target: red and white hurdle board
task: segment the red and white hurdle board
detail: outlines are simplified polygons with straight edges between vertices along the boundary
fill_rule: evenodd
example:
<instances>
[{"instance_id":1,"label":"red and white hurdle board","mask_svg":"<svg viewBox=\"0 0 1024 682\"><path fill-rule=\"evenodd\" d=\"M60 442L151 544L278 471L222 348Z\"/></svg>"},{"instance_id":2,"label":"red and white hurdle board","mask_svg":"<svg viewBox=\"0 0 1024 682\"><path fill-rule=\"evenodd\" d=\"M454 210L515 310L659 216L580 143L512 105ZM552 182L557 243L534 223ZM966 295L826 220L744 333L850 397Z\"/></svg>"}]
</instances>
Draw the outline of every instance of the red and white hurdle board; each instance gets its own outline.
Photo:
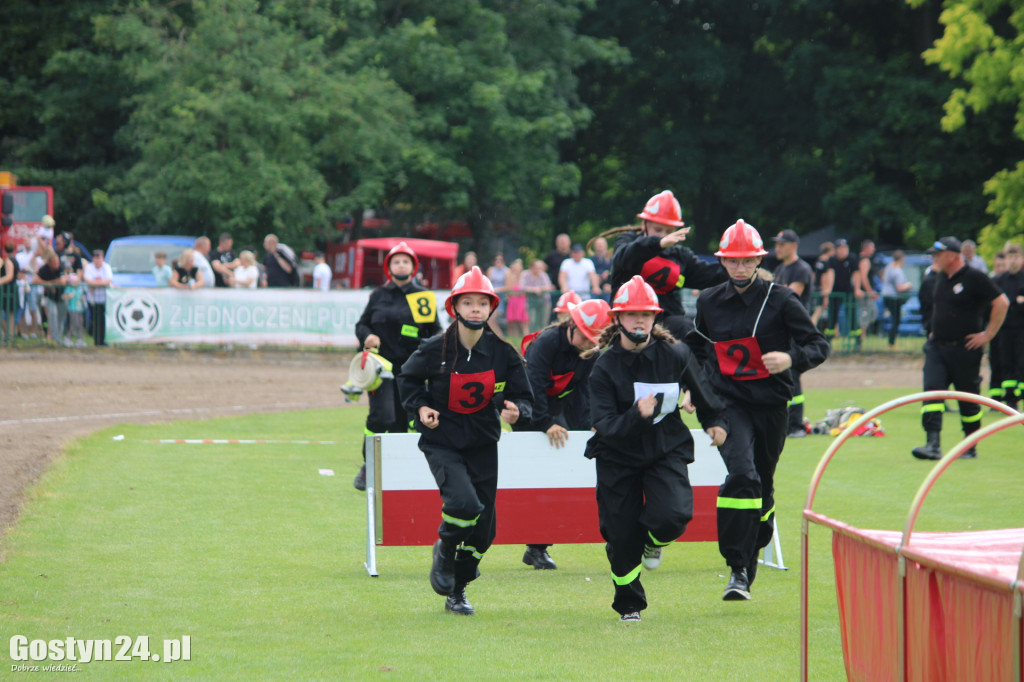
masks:
<instances>
[{"instance_id":1,"label":"red and white hurdle board","mask_svg":"<svg viewBox=\"0 0 1024 682\"><path fill-rule=\"evenodd\" d=\"M550 445L546 434L535 432L503 433L498 443L497 544L547 543L552 544L601 542L595 493L596 475L594 462L583 455L590 431L573 431L566 446L558 449ZM366 437L367 553L366 569L376 577L376 545L393 546L433 545L441 519L441 498L424 456L418 447L419 434L382 434ZM695 460L688 468L694 495L694 516L681 541L716 541L716 494L727 473L719 454L703 431L692 430L695 446ZM781 569L781 549L776 538L775 549Z\"/></svg>"}]
</instances>

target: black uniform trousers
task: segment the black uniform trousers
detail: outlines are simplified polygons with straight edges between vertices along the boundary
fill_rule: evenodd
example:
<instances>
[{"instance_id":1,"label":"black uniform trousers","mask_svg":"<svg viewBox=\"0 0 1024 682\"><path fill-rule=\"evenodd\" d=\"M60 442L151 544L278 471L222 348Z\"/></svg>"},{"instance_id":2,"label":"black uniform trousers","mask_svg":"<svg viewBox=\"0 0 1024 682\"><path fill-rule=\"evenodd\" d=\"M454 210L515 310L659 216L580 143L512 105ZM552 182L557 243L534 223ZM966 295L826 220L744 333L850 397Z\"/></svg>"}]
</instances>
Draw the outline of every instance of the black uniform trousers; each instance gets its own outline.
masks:
<instances>
[{"instance_id":1,"label":"black uniform trousers","mask_svg":"<svg viewBox=\"0 0 1024 682\"><path fill-rule=\"evenodd\" d=\"M719 450L729 473L719 489L717 504L717 525L719 548L728 565L733 568L746 568L753 562L759 550L770 543L774 530L774 474L787 437L788 410L784 405L774 408L761 405L747 405L730 401L726 413L730 427L728 437Z\"/></svg>"},{"instance_id":2,"label":"black uniform trousers","mask_svg":"<svg viewBox=\"0 0 1024 682\"><path fill-rule=\"evenodd\" d=\"M628 465L601 457L596 460L597 482L596 491L601 535L606 541L606 552L610 563L615 592L612 608L620 614L643 610L647 605L646 595L639 578L644 547L648 544L667 545L682 535L693 516L693 494L683 453L670 453L646 465Z\"/></svg>"},{"instance_id":3,"label":"black uniform trousers","mask_svg":"<svg viewBox=\"0 0 1024 682\"><path fill-rule=\"evenodd\" d=\"M994 339L989 350L990 354L998 353L1001 372L999 379L1002 392L1000 399L1008 405L1015 407L1022 396L1021 390L1024 385L1024 329L1009 328L1004 325ZM995 388L994 382L990 380L990 387Z\"/></svg>"},{"instance_id":4,"label":"black uniform trousers","mask_svg":"<svg viewBox=\"0 0 1024 682\"><path fill-rule=\"evenodd\" d=\"M951 383L956 391L980 394L981 379L980 372L980 365L983 353L982 348L971 350L967 349L962 342L951 342L929 339L925 344L925 362L923 372L923 386L925 391L947 390ZM940 432L942 428L944 401L927 401L922 406L922 425L926 432L932 431ZM980 405L972 402L959 402L960 417L964 436L969 435L980 428L982 415Z\"/></svg>"},{"instance_id":5,"label":"black uniform trousers","mask_svg":"<svg viewBox=\"0 0 1024 682\"><path fill-rule=\"evenodd\" d=\"M442 496L442 522L437 533L441 540L457 547L455 559L455 579L457 584L467 584L479 576L478 566L483 555L492 544L496 534L495 505L498 473L497 444L462 451L420 442L420 447L423 451Z\"/></svg>"},{"instance_id":6,"label":"black uniform trousers","mask_svg":"<svg viewBox=\"0 0 1024 682\"><path fill-rule=\"evenodd\" d=\"M385 378L377 389L368 393L369 409L365 425L364 435L369 436L381 433L408 433L410 424L410 419L402 404L395 380ZM365 462L365 447L363 457Z\"/></svg>"},{"instance_id":7,"label":"black uniform trousers","mask_svg":"<svg viewBox=\"0 0 1024 682\"><path fill-rule=\"evenodd\" d=\"M791 369L790 371L794 382L793 398L788 403L788 421L787 432L801 431L805 431L804 420L804 409L805 397L802 390L801 378L801 374Z\"/></svg>"},{"instance_id":8,"label":"black uniform trousers","mask_svg":"<svg viewBox=\"0 0 1024 682\"><path fill-rule=\"evenodd\" d=\"M989 343L989 347L988 351L989 357L990 374L989 385L989 397L995 400L1002 400L1005 396L1005 391L1003 385L1004 377L1001 346L1005 337L1002 328Z\"/></svg>"}]
</instances>

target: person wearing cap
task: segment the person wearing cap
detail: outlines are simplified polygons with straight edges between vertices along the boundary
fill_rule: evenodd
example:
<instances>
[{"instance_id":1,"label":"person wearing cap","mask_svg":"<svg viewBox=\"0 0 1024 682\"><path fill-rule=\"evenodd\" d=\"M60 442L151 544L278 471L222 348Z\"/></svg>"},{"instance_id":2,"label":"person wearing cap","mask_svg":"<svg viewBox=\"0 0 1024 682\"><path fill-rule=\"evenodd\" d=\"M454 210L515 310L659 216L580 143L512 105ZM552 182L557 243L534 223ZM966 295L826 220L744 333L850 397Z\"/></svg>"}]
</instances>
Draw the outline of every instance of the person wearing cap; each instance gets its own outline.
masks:
<instances>
[{"instance_id":1,"label":"person wearing cap","mask_svg":"<svg viewBox=\"0 0 1024 682\"><path fill-rule=\"evenodd\" d=\"M731 280L704 291L698 299L694 331L685 339L703 364L715 392L725 401L730 437L719 449L728 473L717 495L717 524L719 549L731 571L723 597L727 601L747 600L756 575L759 551L771 541L775 527L774 475L788 435L788 404L794 397L793 373L804 373L826 361L831 346L815 325L793 289L757 277L757 271L766 252L758 230L741 219L724 231L717 254Z\"/></svg>"},{"instance_id":2,"label":"person wearing cap","mask_svg":"<svg viewBox=\"0 0 1024 682\"><path fill-rule=\"evenodd\" d=\"M859 326L850 324L846 319L850 314L855 288L854 281L859 272L857 259L850 254L849 244L846 239L836 239L835 244L835 253L827 261L821 279L821 287L822 303L827 315L824 333L827 339L847 333L859 337L860 333Z\"/></svg>"},{"instance_id":3,"label":"person wearing cap","mask_svg":"<svg viewBox=\"0 0 1024 682\"><path fill-rule=\"evenodd\" d=\"M779 285L788 287L794 291L804 308L810 310L810 298L814 275L811 266L798 256L799 236L791 228L782 231L773 238L775 254L780 263L773 272L773 279ZM795 438L805 437L807 432L804 421L804 406L805 398L802 388L800 372L792 371L794 385L793 396L788 405L788 437Z\"/></svg>"},{"instance_id":4,"label":"person wearing cap","mask_svg":"<svg viewBox=\"0 0 1024 682\"><path fill-rule=\"evenodd\" d=\"M444 306L454 321L443 334L425 339L402 366L397 382L405 411L415 416L415 428L420 434L419 444L438 486L443 503L437 541L433 547L430 585L436 593L445 597L445 611L459 615L473 615L475 610L466 597L466 586L478 577L481 559L492 544L496 531L495 507L498 470L497 445L501 432L500 419L513 426L519 420L532 418L533 394L523 360L514 347L492 332L487 323L500 302L493 286L477 265L457 280Z\"/></svg>"},{"instance_id":5,"label":"person wearing cap","mask_svg":"<svg viewBox=\"0 0 1024 682\"><path fill-rule=\"evenodd\" d=\"M572 291L579 295L581 300L586 300L601 293L600 287L601 283L592 260L585 257L583 245L577 243L572 245L570 252L570 257L562 261L558 276L559 289L564 293Z\"/></svg>"},{"instance_id":6,"label":"person wearing cap","mask_svg":"<svg viewBox=\"0 0 1024 682\"><path fill-rule=\"evenodd\" d=\"M693 516L693 494L688 475L688 465L694 461L694 440L678 409L697 412L697 418L714 445L721 447L730 431L722 403L687 346L677 342L663 326L654 323L661 310L655 290L637 274L617 290L612 305L613 323L605 328L591 354L601 351L590 376L592 424L595 432L587 444L585 456L595 459L599 524L611 569L614 597L611 605L624 623L639 621L648 601L640 578L642 569L655 570L661 565L663 550L682 535Z\"/></svg>"},{"instance_id":7,"label":"person wearing cap","mask_svg":"<svg viewBox=\"0 0 1024 682\"><path fill-rule=\"evenodd\" d=\"M692 324L686 316L681 297L682 288L702 289L727 281L727 276L720 266L700 261L689 248L683 245L690 228L684 226L679 203L669 189L652 196L637 217L642 218L640 227L615 228L601 236L617 235L612 261L611 288L615 292L634 275L640 274L654 289L663 312L661 322L677 339L682 339L692 328Z\"/></svg>"},{"instance_id":8,"label":"person wearing cap","mask_svg":"<svg viewBox=\"0 0 1024 682\"><path fill-rule=\"evenodd\" d=\"M543 329L527 347L525 353L527 371L535 398L532 417L528 420L520 419L513 427L513 431L538 431L545 432L554 448L561 448L569 437L569 431L589 431L591 427L588 380L596 358L592 356L582 357L584 353L594 347L603 330L610 323L609 304L602 299L592 299L576 303L568 303L568 317ZM524 554L522 562L537 569L557 569L556 564L548 553L549 544L529 544Z\"/></svg>"},{"instance_id":9,"label":"person wearing cap","mask_svg":"<svg viewBox=\"0 0 1024 682\"><path fill-rule=\"evenodd\" d=\"M361 348L378 354L396 370L412 355L422 340L436 335L440 330L434 293L423 288L413 277L418 269L418 259L414 251L402 240L390 250L384 260L386 283L372 291L362 314L356 324L356 335ZM404 409L393 379L384 379L378 388L368 391L369 409L365 424L364 435L383 433L405 433L409 431L410 417ZM360 447L364 461L352 483L357 490L365 490L365 452Z\"/></svg>"},{"instance_id":10,"label":"person wearing cap","mask_svg":"<svg viewBox=\"0 0 1024 682\"><path fill-rule=\"evenodd\" d=\"M111 266L104 259L104 253L101 249L97 249L92 252L92 260L84 266L84 282L87 286L86 299L90 307L90 333L96 346L105 346L105 309L107 289L111 286L113 277Z\"/></svg>"},{"instance_id":11,"label":"person wearing cap","mask_svg":"<svg viewBox=\"0 0 1024 682\"><path fill-rule=\"evenodd\" d=\"M980 394L980 365L985 346L998 332L1006 316L1009 305L1008 297L985 274L966 265L961 254L961 243L956 237L942 237L927 252L931 255L935 274L927 329L931 330L924 346L925 356L923 382L925 391L947 390L951 383L957 391ZM922 425L926 434L926 444L913 448L912 455L917 459L936 460L942 458L941 435L944 406L944 400L924 401L922 408ZM965 437L981 428L982 411L977 402L959 402L961 426ZM973 446L960 457L969 459L978 456ZM991 305L988 323L984 323L984 315Z\"/></svg>"}]
</instances>

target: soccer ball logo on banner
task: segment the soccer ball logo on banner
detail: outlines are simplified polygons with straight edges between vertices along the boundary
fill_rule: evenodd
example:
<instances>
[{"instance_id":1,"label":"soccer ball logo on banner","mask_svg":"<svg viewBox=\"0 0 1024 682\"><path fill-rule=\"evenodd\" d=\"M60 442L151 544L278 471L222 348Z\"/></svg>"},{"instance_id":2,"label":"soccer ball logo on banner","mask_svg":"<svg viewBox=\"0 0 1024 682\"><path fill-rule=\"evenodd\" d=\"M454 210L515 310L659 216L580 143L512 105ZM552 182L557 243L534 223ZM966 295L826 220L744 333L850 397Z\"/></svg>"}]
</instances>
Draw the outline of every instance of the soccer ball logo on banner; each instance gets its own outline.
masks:
<instances>
[{"instance_id":1,"label":"soccer ball logo on banner","mask_svg":"<svg viewBox=\"0 0 1024 682\"><path fill-rule=\"evenodd\" d=\"M153 334L160 322L160 308L158 303L150 296L143 294L132 294L121 299L117 304L114 311L114 316L118 329L123 332L126 337L137 338L144 338Z\"/></svg>"}]
</instances>

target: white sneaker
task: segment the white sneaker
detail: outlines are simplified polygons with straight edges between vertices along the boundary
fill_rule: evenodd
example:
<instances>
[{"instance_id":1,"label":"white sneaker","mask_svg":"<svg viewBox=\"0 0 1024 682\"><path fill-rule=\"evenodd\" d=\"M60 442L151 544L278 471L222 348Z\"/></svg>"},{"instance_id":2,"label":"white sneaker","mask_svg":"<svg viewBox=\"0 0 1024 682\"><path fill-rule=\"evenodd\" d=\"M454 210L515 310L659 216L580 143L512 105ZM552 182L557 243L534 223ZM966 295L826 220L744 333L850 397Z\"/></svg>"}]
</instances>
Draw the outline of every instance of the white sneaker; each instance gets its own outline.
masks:
<instances>
[{"instance_id":1,"label":"white sneaker","mask_svg":"<svg viewBox=\"0 0 1024 682\"><path fill-rule=\"evenodd\" d=\"M82 339L78 339L75 344L76 349L77 348L85 348L87 347L87 343Z\"/></svg>"},{"instance_id":2,"label":"white sneaker","mask_svg":"<svg viewBox=\"0 0 1024 682\"><path fill-rule=\"evenodd\" d=\"M654 546L648 544L644 547L642 563L644 568L648 570L655 570L660 566L663 548Z\"/></svg>"},{"instance_id":3,"label":"white sneaker","mask_svg":"<svg viewBox=\"0 0 1024 682\"><path fill-rule=\"evenodd\" d=\"M620 617L620 622L637 622L641 621L641 615L639 611L622 614Z\"/></svg>"}]
</instances>

